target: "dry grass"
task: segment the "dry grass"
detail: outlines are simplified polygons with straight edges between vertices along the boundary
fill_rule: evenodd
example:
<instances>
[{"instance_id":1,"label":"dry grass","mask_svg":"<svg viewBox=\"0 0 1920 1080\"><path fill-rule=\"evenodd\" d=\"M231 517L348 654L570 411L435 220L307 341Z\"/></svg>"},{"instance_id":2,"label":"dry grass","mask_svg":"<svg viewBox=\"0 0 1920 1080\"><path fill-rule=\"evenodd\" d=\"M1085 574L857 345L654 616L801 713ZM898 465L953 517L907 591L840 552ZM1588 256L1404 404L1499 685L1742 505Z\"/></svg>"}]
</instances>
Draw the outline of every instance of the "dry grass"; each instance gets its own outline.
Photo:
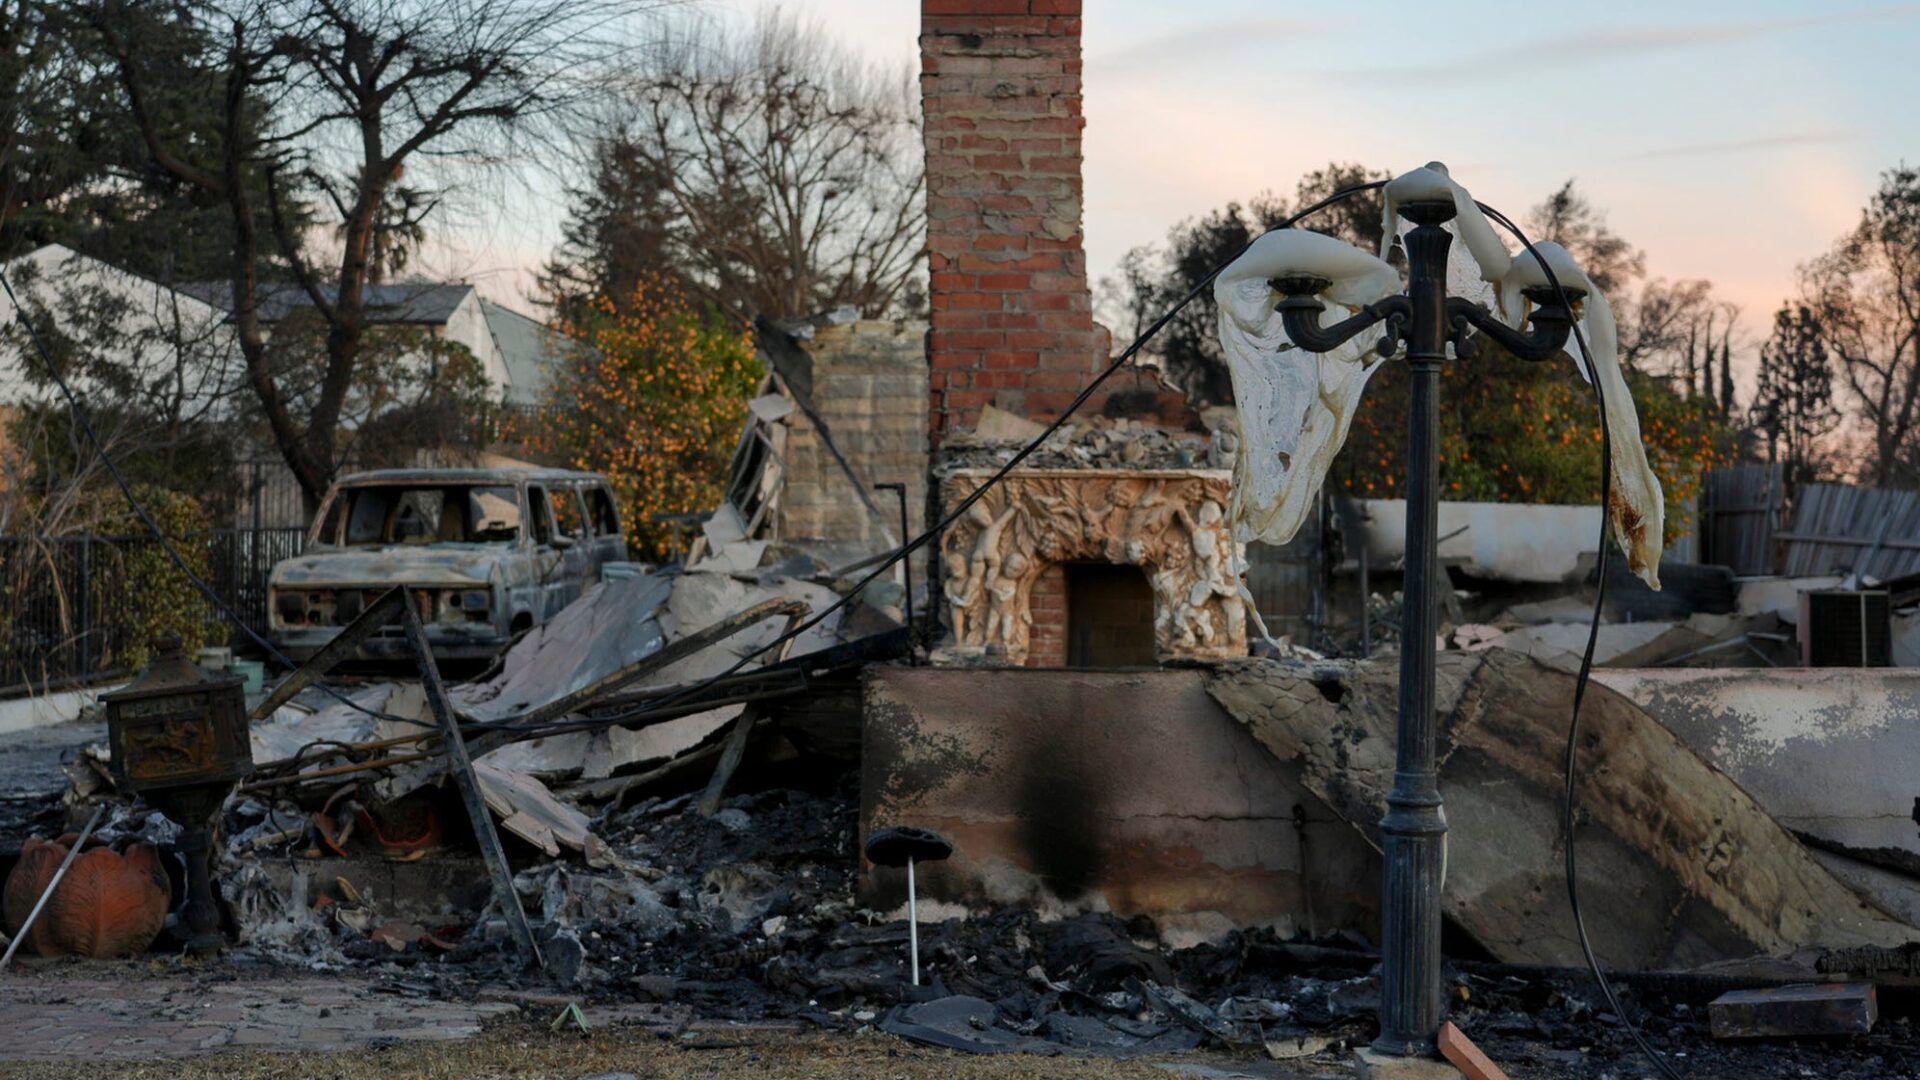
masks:
<instances>
[{"instance_id":1,"label":"dry grass","mask_svg":"<svg viewBox=\"0 0 1920 1080\"><path fill-rule=\"evenodd\" d=\"M533 1023L508 1023L470 1040L397 1046L385 1049L330 1053L233 1052L147 1063L74 1062L55 1065L14 1065L5 1075L34 1080L104 1080L118 1078L301 1080L489 1080L493 1078L577 1080L615 1071L643 1078L737 1078L757 1080L812 1077L868 1080L1066 1077L1106 1080L1168 1080L1173 1074L1146 1063L1014 1055L974 1056L924 1048L882 1035L843 1036L759 1031L736 1033L711 1029L670 1041L639 1028L607 1028L588 1033L553 1033Z\"/></svg>"}]
</instances>

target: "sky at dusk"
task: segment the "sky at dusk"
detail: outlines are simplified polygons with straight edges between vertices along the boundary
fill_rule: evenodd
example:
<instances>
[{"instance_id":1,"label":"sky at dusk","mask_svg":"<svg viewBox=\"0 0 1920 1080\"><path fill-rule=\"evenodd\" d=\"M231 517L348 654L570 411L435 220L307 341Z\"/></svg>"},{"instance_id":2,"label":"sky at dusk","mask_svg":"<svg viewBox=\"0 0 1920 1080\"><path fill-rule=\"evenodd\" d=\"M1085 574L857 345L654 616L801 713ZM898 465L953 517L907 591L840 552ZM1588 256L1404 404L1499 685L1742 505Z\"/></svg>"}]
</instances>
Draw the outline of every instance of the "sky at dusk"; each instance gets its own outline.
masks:
<instances>
[{"instance_id":1,"label":"sky at dusk","mask_svg":"<svg viewBox=\"0 0 1920 1080\"><path fill-rule=\"evenodd\" d=\"M1091 276L1108 275L1126 249L1158 240L1174 222L1268 189L1290 194L1299 175L1337 159L1399 172L1438 158L1480 199L1517 216L1571 176L1618 232L1645 251L1654 276L1707 278L1745 310L1748 329L1758 332L1793 288L1796 264L1822 252L1856 220L1884 168L1920 158L1920 113L1912 105L1920 43L1920 4L1611 1L1592 5L1354 0L1322 5L1267 0L1087 0L1084 23L1086 239ZM441 272L470 277L495 297L525 308L530 269L552 245L563 208L553 188L536 187L508 202L512 212L465 223L458 251L440 253ZM806 0L786 6L813 15L826 30L874 56L917 67L918 4L912 0ZM753 0L709 0L703 10L742 21L759 5Z\"/></svg>"}]
</instances>

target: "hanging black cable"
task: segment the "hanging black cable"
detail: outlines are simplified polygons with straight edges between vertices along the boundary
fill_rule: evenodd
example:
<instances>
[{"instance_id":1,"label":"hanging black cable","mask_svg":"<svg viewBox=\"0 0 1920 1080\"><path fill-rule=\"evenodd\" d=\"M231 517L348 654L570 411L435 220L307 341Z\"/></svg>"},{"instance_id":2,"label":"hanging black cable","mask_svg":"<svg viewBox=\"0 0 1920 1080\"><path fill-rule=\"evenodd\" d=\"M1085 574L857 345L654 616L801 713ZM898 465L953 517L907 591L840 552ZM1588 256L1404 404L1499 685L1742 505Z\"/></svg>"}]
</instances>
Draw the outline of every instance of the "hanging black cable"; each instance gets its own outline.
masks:
<instances>
[{"instance_id":1,"label":"hanging black cable","mask_svg":"<svg viewBox=\"0 0 1920 1080\"><path fill-rule=\"evenodd\" d=\"M1577 747L1581 709L1589 686L1605 597L1610 540L1607 511L1611 504L1612 486L1611 434L1607 422L1604 383L1578 322L1571 328L1593 388L1600 413L1602 467L1601 472L1601 523L1598 543L1596 596L1585 646L1577 674L1563 758L1563 793L1562 822L1565 878L1571 913L1584 959L1606 1003L1648 1061L1668 1080L1684 1080L1681 1074L1651 1047L1639 1026L1623 1008L1612 985L1599 964L1580 910L1575 829L1577 822ZM1561 304L1571 306L1567 294L1551 268L1518 226L1492 207L1476 203L1485 214L1508 230L1540 265Z\"/></svg>"}]
</instances>

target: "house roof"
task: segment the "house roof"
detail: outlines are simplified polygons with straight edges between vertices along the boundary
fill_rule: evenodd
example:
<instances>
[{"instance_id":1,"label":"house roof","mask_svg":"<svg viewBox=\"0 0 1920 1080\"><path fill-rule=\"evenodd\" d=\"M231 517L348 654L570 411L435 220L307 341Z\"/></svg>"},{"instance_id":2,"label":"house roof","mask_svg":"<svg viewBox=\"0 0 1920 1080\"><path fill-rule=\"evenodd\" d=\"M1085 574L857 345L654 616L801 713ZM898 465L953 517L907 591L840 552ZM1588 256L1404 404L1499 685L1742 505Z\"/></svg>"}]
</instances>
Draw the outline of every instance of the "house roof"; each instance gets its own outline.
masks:
<instances>
[{"instance_id":1,"label":"house roof","mask_svg":"<svg viewBox=\"0 0 1920 1080\"><path fill-rule=\"evenodd\" d=\"M483 298L479 302L511 381L507 394L508 404L532 406L539 403L551 384L554 365L565 357L585 355L590 349L537 320Z\"/></svg>"},{"instance_id":2,"label":"house roof","mask_svg":"<svg viewBox=\"0 0 1920 1080\"><path fill-rule=\"evenodd\" d=\"M367 322L375 324L443 325L473 290L473 286L462 283L403 283L368 285L363 292ZM260 318L269 323L279 321L296 311L312 307L311 299L301 286L289 283L272 283L259 286ZM184 283L181 290L223 309L231 309L231 285L224 281ZM330 302L338 296L337 288L330 285L319 289Z\"/></svg>"}]
</instances>

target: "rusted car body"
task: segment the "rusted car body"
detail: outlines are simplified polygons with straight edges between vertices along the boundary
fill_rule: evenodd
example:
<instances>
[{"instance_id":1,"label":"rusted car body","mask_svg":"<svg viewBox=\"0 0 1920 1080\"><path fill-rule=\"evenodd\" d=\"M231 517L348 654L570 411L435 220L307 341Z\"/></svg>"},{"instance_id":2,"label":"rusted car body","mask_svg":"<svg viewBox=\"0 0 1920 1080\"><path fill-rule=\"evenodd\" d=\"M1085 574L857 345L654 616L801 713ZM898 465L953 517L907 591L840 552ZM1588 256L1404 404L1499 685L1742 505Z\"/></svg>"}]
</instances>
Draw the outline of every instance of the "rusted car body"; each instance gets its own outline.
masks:
<instances>
[{"instance_id":1,"label":"rusted car body","mask_svg":"<svg viewBox=\"0 0 1920 1080\"><path fill-rule=\"evenodd\" d=\"M520 632L542 623L600 579L602 566L628 557L615 503L604 476L546 468L380 470L349 475L338 480L315 515L305 554L278 563L270 576L269 628L276 646L293 659L308 659L381 592L397 584L408 587L437 657L445 659L491 658ZM368 658L401 657L408 651L400 626L378 630L360 650Z\"/></svg>"}]
</instances>

